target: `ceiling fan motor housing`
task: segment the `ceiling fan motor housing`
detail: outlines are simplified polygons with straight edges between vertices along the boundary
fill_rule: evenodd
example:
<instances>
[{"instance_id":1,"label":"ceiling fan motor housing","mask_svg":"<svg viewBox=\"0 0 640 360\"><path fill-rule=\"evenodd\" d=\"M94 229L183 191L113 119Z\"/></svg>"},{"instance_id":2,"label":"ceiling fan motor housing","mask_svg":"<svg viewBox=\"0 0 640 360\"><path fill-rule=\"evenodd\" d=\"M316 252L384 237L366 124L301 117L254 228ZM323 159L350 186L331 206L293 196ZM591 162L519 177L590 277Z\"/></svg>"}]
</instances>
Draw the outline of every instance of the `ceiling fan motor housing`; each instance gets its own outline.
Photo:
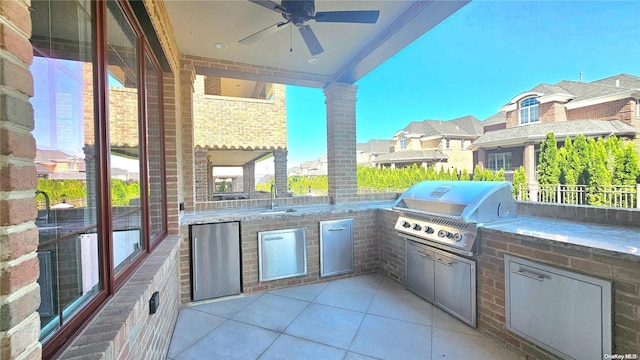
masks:
<instances>
[{"instance_id":1,"label":"ceiling fan motor housing","mask_svg":"<svg viewBox=\"0 0 640 360\"><path fill-rule=\"evenodd\" d=\"M288 11L288 14L284 13L282 15L286 20L290 20L296 27L301 27L305 22L313 17L315 13L315 9L314 0L282 0L281 6Z\"/></svg>"}]
</instances>

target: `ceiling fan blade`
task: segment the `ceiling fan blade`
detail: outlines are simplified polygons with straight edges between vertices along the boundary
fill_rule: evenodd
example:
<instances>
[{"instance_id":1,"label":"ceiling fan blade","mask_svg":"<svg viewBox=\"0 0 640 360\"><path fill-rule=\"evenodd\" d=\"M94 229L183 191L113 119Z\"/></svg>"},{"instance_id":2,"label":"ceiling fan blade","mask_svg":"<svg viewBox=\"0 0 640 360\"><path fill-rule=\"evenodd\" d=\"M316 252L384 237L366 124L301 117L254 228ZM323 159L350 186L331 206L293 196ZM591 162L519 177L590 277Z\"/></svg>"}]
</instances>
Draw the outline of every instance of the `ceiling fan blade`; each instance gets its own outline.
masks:
<instances>
[{"instance_id":1,"label":"ceiling fan blade","mask_svg":"<svg viewBox=\"0 0 640 360\"><path fill-rule=\"evenodd\" d=\"M283 7L281 5L269 0L248 0L251 2L264 7L268 9L276 12L288 14L288 11Z\"/></svg>"},{"instance_id":2,"label":"ceiling fan blade","mask_svg":"<svg viewBox=\"0 0 640 360\"><path fill-rule=\"evenodd\" d=\"M240 40L238 42L245 45L252 44L276 32L289 22L279 22L259 31Z\"/></svg>"},{"instance_id":3,"label":"ceiling fan blade","mask_svg":"<svg viewBox=\"0 0 640 360\"><path fill-rule=\"evenodd\" d=\"M370 11L342 11L320 12L316 12L314 17L317 22L332 22L355 23L370 23L372 24L377 22L379 15L379 10L372 10Z\"/></svg>"},{"instance_id":4,"label":"ceiling fan blade","mask_svg":"<svg viewBox=\"0 0 640 360\"><path fill-rule=\"evenodd\" d=\"M299 28L300 33L308 48L312 56L322 53L324 51L320 43L309 25L305 25Z\"/></svg>"}]
</instances>

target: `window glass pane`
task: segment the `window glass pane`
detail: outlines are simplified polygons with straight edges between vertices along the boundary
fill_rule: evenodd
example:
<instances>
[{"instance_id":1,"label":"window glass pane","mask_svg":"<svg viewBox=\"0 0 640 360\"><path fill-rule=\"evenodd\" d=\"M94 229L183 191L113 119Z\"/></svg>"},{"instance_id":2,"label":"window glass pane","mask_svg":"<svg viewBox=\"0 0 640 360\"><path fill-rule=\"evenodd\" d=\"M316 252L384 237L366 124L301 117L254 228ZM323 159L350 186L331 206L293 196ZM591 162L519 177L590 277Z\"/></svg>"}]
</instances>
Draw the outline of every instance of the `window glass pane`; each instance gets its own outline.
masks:
<instances>
[{"instance_id":1,"label":"window glass pane","mask_svg":"<svg viewBox=\"0 0 640 360\"><path fill-rule=\"evenodd\" d=\"M147 132L149 196L149 219L150 237L151 241L159 239L165 233L164 198L164 178L163 174L164 166L164 153L163 148L164 140L162 134L162 122L160 110L160 73L148 56L145 56L145 71Z\"/></svg>"},{"instance_id":2,"label":"window glass pane","mask_svg":"<svg viewBox=\"0 0 640 360\"><path fill-rule=\"evenodd\" d=\"M111 195L113 224L112 226L113 262L116 274L126 267L143 249L141 218L140 161L141 149L139 139L138 79L137 36L122 11L115 1L107 1L107 36L109 80L108 102L111 172Z\"/></svg>"},{"instance_id":3,"label":"window glass pane","mask_svg":"<svg viewBox=\"0 0 640 360\"><path fill-rule=\"evenodd\" d=\"M37 252L40 268L39 284L41 301L38 311L41 323L41 340L44 341L72 317L103 288L100 275L101 261L98 245L97 186L95 130L93 83L94 68L91 5L89 1L33 1L31 14L33 27L32 41L35 56L30 69L34 79L34 96L31 100L34 111L35 126L33 132L37 149L35 161L38 179L36 198L38 213L35 223L39 231L39 243Z\"/></svg>"}]
</instances>

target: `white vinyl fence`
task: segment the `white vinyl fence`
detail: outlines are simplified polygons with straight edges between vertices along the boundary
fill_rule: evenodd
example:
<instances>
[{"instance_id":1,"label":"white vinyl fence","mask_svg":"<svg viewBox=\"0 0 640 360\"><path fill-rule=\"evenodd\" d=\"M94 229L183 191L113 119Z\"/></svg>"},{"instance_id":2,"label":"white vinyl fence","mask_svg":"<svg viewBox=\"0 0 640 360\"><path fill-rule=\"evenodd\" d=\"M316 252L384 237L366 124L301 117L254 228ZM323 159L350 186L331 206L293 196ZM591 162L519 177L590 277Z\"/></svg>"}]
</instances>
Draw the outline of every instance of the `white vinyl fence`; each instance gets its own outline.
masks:
<instances>
[{"instance_id":1,"label":"white vinyl fence","mask_svg":"<svg viewBox=\"0 0 640 360\"><path fill-rule=\"evenodd\" d=\"M542 185L535 183L529 183L525 184L519 184L515 190L515 196L517 200L524 201L534 201L550 203L587 205L629 208L640 208L640 184L632 185L603 185L599 186L577 185Z\"/></svg>"}]
</instances>

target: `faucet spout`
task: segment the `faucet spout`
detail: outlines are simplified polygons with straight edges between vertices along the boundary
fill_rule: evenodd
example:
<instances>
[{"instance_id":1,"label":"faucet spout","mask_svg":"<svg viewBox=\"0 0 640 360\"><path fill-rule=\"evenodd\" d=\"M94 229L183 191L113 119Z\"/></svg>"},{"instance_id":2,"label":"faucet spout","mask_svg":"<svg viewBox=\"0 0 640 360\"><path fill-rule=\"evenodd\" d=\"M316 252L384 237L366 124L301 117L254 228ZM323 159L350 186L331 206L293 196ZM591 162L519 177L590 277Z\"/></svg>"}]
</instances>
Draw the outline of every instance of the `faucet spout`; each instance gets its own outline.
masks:
<instances>
[{"instance_id":1,"label":"faucet spout","mask_svg":"<svg viewBox=\"0 0 640 360\"><path fill-rule=\"evenodd\" d=\"M46 223L50 223L50 200L48 194L45 192L40 190L36 190L35 193L37 197L38 194L42 194L44 196L45 200L45 207L46 211L44 217L45 224Z\"/></svg>"},{"instance_id":2,"label":"faucet spout","mask_svg":"<svg viewBox=\"0 0 640 360\"><path fill-rule=\"evenodd\" d=\"M277 189L275 185L272 182L270 190L271 192L271 208L272 210L275 208L276 204L275 200L277 196Z\"/></svg>"}]
</instances>

